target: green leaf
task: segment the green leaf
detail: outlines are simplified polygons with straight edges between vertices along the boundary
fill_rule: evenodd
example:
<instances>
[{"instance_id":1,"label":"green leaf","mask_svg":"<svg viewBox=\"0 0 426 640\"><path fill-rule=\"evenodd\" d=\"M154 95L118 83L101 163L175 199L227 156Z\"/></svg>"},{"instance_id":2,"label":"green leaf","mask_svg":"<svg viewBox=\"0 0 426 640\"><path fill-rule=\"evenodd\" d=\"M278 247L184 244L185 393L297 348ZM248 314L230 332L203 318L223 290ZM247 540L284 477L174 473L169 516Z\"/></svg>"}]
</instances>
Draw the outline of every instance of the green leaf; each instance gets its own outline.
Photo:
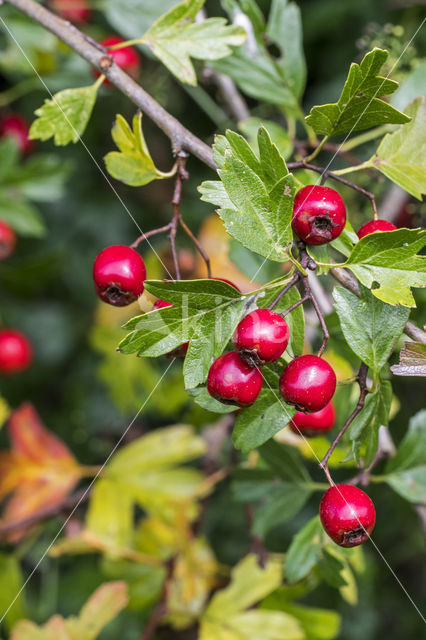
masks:
<instances>
[{"instance_id":1,"label":"green leaf","mask_svg":"<svg viewBox=\"0 0 426 640\"><path fill-rule=\"evenodd\" d=\"M305 344L305 322L303 305L300 305L287 315L285 319L289 327L290 335L290 341L287 350L291 356L296 356L301 355ZM283 296L274 309L278 313L283 313L300 299L300 295L297 289L293 287ZM267 291L265 297L258 300L263 308L267 308L278 295L279 289L273 289Z\"/></svg>"},{"instance_id":2,"label":"green leaf","mask_svg":"<svg viewBox=\"0 0 426 640\"><path fill-rule=\"evenodd\" d=\"M152 294L177 306L184 308L188 308L200 311L207 310L213 310L222 305L234 303L240 300L242 295L235 287L219 280L211 279L204 279L200 280L182 280L173 282L153 281L145 281L145 288Z\"/></svg>"},{"instance_id":3,"label":"green leaf","mask_svg":"<svg viewBox=\"0 0 426 640\"><path fill-rule=\"evenodd\" d=\"M321 576L327 583L336 588L339 588L348 584L342 575L342 571L344 570L345 566L341 559L332 554L331 555L325 546L321 551L317 563L317 568Z\"/></svg>"},{"instance_id":4,"label":"green leaf","mask_svg":"<svg viewBox=\"0 0 426 640\"><path fill-rule=\"evenodd\" d=\"M261 127L258 134L259 158L254 154L245 139L231 131L227 133L228 148L225 152L224 167L218 171L221 181L204 183L198 188L202 194L202 200L210 202L220 207L218 212L225 224L228 233L246 247L270 260L282 262L287 259L286 247L292 242L291 218L295 188L293 176L289 174L284 161L277 148L272 142L266 129ZM223 142L221 138L219 143L222 148Z\"/></svg>"},{"instance_id":5,"label":"green leaf","mask_svg":"<svg viewBox=\"0 0 426 640\"><path fill-rule=\"evenodd\" d=\"M398 304L409 307L415 306L415 301L409 287L426 287L426 256L415 255L426 245L426 231L415 229L399 229L394 231L384 232L378 232L363 237L354 247L348 259L343 265L352 271L362 284L371 289L374 296L387 303L393 305Z\"/></svg>"},{"instance_id":6,"label":"green leaf","mask_svg":"<svg viewBox=\"0 0 426 640\"><path fill-rule=\"evenodd\" d=\"M244 452L248 452L266 442L287 425L297 410L285 403L279 396L277 391L268 389L263 389L260 394L258 399L253 405L242 410L237 418L232 436L233 441L236 448Z\"/></svg>"},{"instance_id":7,"label":"green leaf","mask_svg":"<svg viewBox=\"0 0 426 640\"><path fill-rule=\"evenodd\" d=\"M78 627L84 638L95 639L106 625L117 616L119 612L125 608L128 602L127 586L125 582L121 581L102 584L92 595L82 608L78 620Z\"/></svg>"},{"instance_id":8,"label":"green leaf","mask_svg":"<svg viewBox=\"0 0 426 640\"><path fill-rule=\"evenodd\" d=\"M64 90L57 93L50 99L45 101L43 105L34 112L39 117L32 123L29 134L30 138L45 141L53 137L56 146L65 146L71 142L76 143L84 132L90 119L96 99L99 83L98 81L91 86Z\"/></svg>"},{"instance_id":9,"label":"green leaf","mask_svg":"<svg viewBox=\"0 0 426 640\"><path fill-rule=\"evenodd\" d=\"M397 450L396 454L388 461L386 468L386 473L392 473L396 471L401 471L426 464L426 410L422 410L410 419L409 423L408 430Z\"/></svg>"},{"instance_id":10,"label":"green leaf","mask_svg":"<svg viewBox=\"0 0 426 640\"><path fill-rule=\"evenodd\" d=\"M226 24L226 20L222 18L210 18L194 23L195 17L204 4L205 0L185 0L158 19L145 34L141 42L149 47L156 57L180 80L191 85L196 85L197 81L195 71L190 58L205 60L216 60L232 54L231 46L239 46L244 42L246 35L245 31L240 27Z\"/></svg>"},{"instance_id":11,"label":"green leaf","mask_svg":"<svg viewBox=\"0 0 426 640\"><path fill-rule=\"evenodd\" d=\"M312 490L305 485L299 485L291 483L281 483L272 488L265 500L256 510L252 529L253 533L262 537L271 529L292 519L302 508L310 497Z\"/></svg>"},{"instance_id":12,"label":"green leaf","mask_svg":"<svg viewBox=\"0 0 426 640\"><path fill-rule=\"evenodd\" d=\"M377 374L386 362L390 355L396 342L402 333L410 314L410 310L400 306L392 306L382 302L373 296L368 289L361 287L361 298L341 287L336 287L333 292L336 309L345 339L355 354Z\"/></svg>"},{"instance_id":13,"label":"green leaf","mask_svg":"<svg viewBox=\"0 0 426 640\"><path fill-rule=\"evenodd\" d=\"M381 381L375 392L367 395L364 407L361 411L355 418L350 426L349 435L352 445L354 457L358 465L360 464L361 454L361 447L366 448L363 455L364 463L367 467L373 460L378 448L378 432L381 425L388 426L390 408L392 397L392 389L391 384L387 381Z\"/></svg>"},{"instance_id":14,"label":"green leaf","mask_svg":"<svg viewBox=\"0 0 426 640\"><path fill-rule=\"evenodd\" d=\"M259 640L304 640L304 635L300 625L294 617L283 612L252 609L255 604L278 587L281 581L282 573L281 563L276 560L268 560L264 568L259 567L257 558L253 555L244 557L232 571L230 585L214 594L201 619L200 640Z\"/></svg>"},{"instance_id":15,"label":"green leaf","mask_svg":"<svg viewBox=\"0 0 426 640\"><path fill-rule=\"evenodd\" d=\"M267 34L272 41L281 49L282 58L277 62L283 74L287 85L298 100L302 96L306 81L306 64L303 49L303 32L300 8L293 2L287 2L287 0L273 0L270 11L267 30Z\"/></svg>"},{"instance_id":16,"label":"green leaf","mask_svg":"<svg viewBox=\"0 0 426 640\"><path fill-rule=\"evenodd\" d=\"M299 453L295 448L275 441L271 439L259 448L259 452L262 458L274 473L278 475L283 481L300 482L308 482L310 477Z\"/></svg>"},{"instance_id":17,"label":"green leaf","mask_svg":"<svg viewBox=\"0 0 426 640\"><path fill-rule=\"evenodd\" d=\"M23 577L18 559L13 554L9 553L7 555L2 553L0 556L0 610L5 617L6 626L10 629L17 621L25 617L26 613L26 608L23 587L24 582ZM13 604L12 599L17 596Z\"/></svg>"},{"instance_id":18,"label":"green leaf","mask_svg":"<svg viewBox=\"0 0 426 640\"><path fill-rule=\"evenodd\" d=\"M37 209L27 201L17 194L1 188L0 193L0 219L8 223L20 235L32 237L42 237L47 232L43 221Z\"/></svg>"},{"instance_id":19,"label":"green leaf","mask_svg":"<svg viewBox=\"0 0 426 640\"><path fill-rule=\"evenodd\" d=\"M349 73L340 97L337 103L313 107L306 119L307 124L313 128L316 133L331 136L357 131L384 124L402 124L409 122L410 118L379 98L392 93L397 89L398 83L378 75L380 70L388 56L388 51L376 48L367 53L360 64L352 63Z\"/></svg>"},{"instance_id":20,"label":"green leaf","mask_svg":"<svg viewBox=\"0 0 426 640\"><path fill-rule=\"evenodd\" d=\"M426 106L425 97L415 99L405 110L405 113L412 118L411 122L392 133L388 133L382 140L374 156L370 159L369 163L403 189L418 199L422 200L422 194L426 193L426 154L422 151L426 144Z\"/></svg>"},{"instance_id":21,"label":"green leaf","mask_svg":"<svg viewBox=\"0 0 426 640\"><path fill-rule=\"evenodd\" d=\"M145 3L142 12L141 7L140 0L120 0L119 4L114 0L104 0L102 7L104 9L106 18L109 24L115 27L116 31L126 37L126 39L133 39L136 33L145 33L160 16L168 11L177 4L176 0L157 0L154 2Z\"/></svg>"},{"instance_id":22,"label":"green leaf","mask_svg":"<svg viewBox=\"0 0 426 640\"><path fill-rule=\"evenodd\" d=\"M391 366L390 368L393 374L399 376L419 376L426 377L426 345L415 342L405 342L403 348L400 353L400 360L399 364Z\"/></svg>"},{"instance_id":23,"label":"green leaf","mask_svg":"<svg viewBox=\"0 0 426 640\"><path fill-rule=\"evenodd\" d=\"M125 548L131 545L133 530L133 497L123 484L117 481L112 481L107 478L102 478L97 480L91 493L89 507L86 518L86 526L106 548L113 550L117 548Z\"/></svg>"},{"instance_id":24,"label":"green leaf","mask_svg":"<svg viewBox=\"0 0 426 640\"><path fill-rule=\"evenodd\" d=\"M15 169L12 175L8 176L7 183L7 187L19 190L23 195L31 200L42 202L52 202L60 198L63 194L65 181L68 177L73 166L72 163L65 161L55 155L45 154L38 154Z\"/></svg>"},{"instance_id":25,"label":"green leaf","mask_svg":"<svg viewBox=\"0 0 426 640\"><path fill-rule=\"evenodd\" d=\"M391 102L394 107L398 109L403 109L411 102L419 96L426 96L426 59L422 61L418 61L413 69L405 76L396 92L392 95Z\"/></svg>"},{"instance_id":26,"label":"green leaf","mask_svg":"<svg viewBox=\"0 0 426 640\"><path fill-rule=\"evenodd\" d=\"M284 570L284 575L286 580L291 583L296 582L308 575L308 574L316 564L317 554L320 549L323 531L319 516L316 516L306 524L294 537L286 555Z\"/></svg>"},{"instance_id":27,"label":"green leaf","mask_svg":"<svg viewBox=\"0 0 426 640\"><path fill-rule=\"evenodd\" d=\"M177 507L180 503L185 504L197 495L205 495L205 490L201 489L203 476L200 472L192 468L179 466L204 454L206 449L204 441L194 433L191 427L184 425L176 425L172 427L165 427L141 437L118 451L103 470L102 478L97 480L92 493L86 523L88 531L103 543L105 548L116 555L121 549L131 547L133 536L134 508L136 504L152 514L163 516L170 511L171 506Z\"/></svg>"},{"instance_id":28,"label":"green leaf","mask_svg":"<svg viewBox=\"0 0 426 640\"><path fill-rule=\"evenodd\" d=\"M189 395L193 397L196 403L204 409L216 413L223 414L230 413L239 409L239 406L225 405L212 397L208 392L205 387L197 387L199 388L189 389L188 391Z\"/></svg>"},{"instance_id":29,"label":"green leaf","mask_svg":"<svg viewBox=\"0 0 426 640\"><path fill-rule=\"evenodd\" d=\"M400 495L405 499L413 503L424 504L426 503L426 465L412 468L400 472L394 473L386 477L386 482Z\"/></svg>"},{"instance_id":30,"label":"green leaf","mask_svg":"<svg viewBox=\"0 0 426 640\"><path fill-rule=\"evenodd\" d=\"M240 468L235 469L232 475L232 495L235 500L241 502L253 502L267 497L269 493L276 485L274 475L269 469L251 468Z\"/></svg>"},{"instance_id":31,"label":"green leaf","mask_svg":"<svg viewBox=\"0 0 426 640\"><path fill-rule=\"evenodd\" d=\"M149 152L142 130L142 115L140 112L133 117L133 131L124 118L118 114L112 130L112 138L121 152L110 152L105 157L105 161L106 167L111 176L124 183L134 187L142 186L156 179L163 179L169 177L174 174L174 169L168 173L163 173L156 168Z\"/></svg>"},{"instance_id":32,"label":"green leaf","mask_svg":"<svg viewBox=\"0 0 426 640\"><path fill-rule=\"evenodd\" d=\"M331 610L314 608L289 602L285 595L285 589L280 588L268 597L266 602L262 603L262 608L272 608L281 610L292 615L297 618L300 622L308 640L333 640L339 635L341 620L340 615L336 612Z\"/></svg>"},{"instance_id":33,"label":"green leaf","mask_svg":"<svg viewBox=\"0 0 426 640\"><path fill-rule=\"evenodd\" d=\"M282 157L286 159L291 155L293 148L293 144L288 133L283 127L272 121L255 117L251 117L238 123L239 128L247 138L251 147L256 154L259 154L258 137L258 132L260 127L264 126L267 130L270 136L272 143L276 145Z\"/></svg>"}]
</instances>

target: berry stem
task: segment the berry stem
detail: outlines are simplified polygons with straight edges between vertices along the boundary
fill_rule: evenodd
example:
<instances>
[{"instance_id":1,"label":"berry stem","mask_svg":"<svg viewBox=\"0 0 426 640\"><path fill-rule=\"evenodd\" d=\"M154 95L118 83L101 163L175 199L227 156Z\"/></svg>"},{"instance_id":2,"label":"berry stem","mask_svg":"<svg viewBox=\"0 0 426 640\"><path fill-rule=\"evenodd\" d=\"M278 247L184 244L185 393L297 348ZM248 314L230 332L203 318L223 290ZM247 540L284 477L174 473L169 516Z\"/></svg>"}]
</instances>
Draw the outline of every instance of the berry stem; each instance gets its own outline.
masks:
<instances>
[{"instance_id":1,"label":"berry stem","mask_svg":"<svg viewBox=\"0 0 426 640\"><path fill-rule=\"evenodd\" d=\"M328 461L338 443L342 437L357 415L360 413L364 406L366 397L368 393L367 380L368 366L364 363L362 363L359 370L358 377L358 382L360 389L360 394L358 402L354 410L345 423L339 432L319 465L323 470L327 477L328 467Z\"/></svg>"},{"instance_id":2,"label":"berry stem","mask_svg":"<svg viewBox=\"0 0 426 640\"><path fill-rule=\"evenodd\" d=\"M299 306L303 304L310 299L309 296L305 296L299 300L283 312L279 314L283 317L284 317L290 313Z\"/></svg>"},{"instance_id":3,"label":"berry stem","mask_svg":"<svg viewBox=\"0 0 426 640\"><path fill-rule=\"evenodd\" d=\"M305 163L309 162L315 158L321 151L328 140L330 136L325 136L321 141L313 152L308 156L303 159Z\"/></svg>"},{"instance_id":4,"label":"berry stem","mask_svg":"<svg viewBox=\"0 0 426 640\"><path fill-rule=\"evenodd\" d=\"M280 301L291 288L296 285L300 278L301 277L299 272L297 272L286 286L285 286L268 307L269 310L273 310Z\"/></svg>"},{"instance_id":5,"label":"berry stem","mask_svg":"<svg viewBox=\"0 0 426 640\"><path fill-rule=\"evenodd\" d=\"M144 233L135 240L130 246L132 248L136 249L139 245L140 243L149 238L156 235L169 231L171 227L171 223L168 223L168 224L164 226Z\"/></svg>"},{"instance_id":6,"label":"berry stem","mask_svg":"<svg viewBox=\"0 0 426 640\"><path fill-rule=\"evenodd\" d=\"M340 176L341 173L346 172L346 169L334 172L329 172L318 166L302 161L289 163L288 162L287 167L290 171L300 169L307 169L313 171L343 184L367 197L370 201L373 209L374 219L378 218L377 208L374 194L345 179ZM352 171L369 167L364 163L356 167L349 167Z\"/></svg>"}]
</instances>

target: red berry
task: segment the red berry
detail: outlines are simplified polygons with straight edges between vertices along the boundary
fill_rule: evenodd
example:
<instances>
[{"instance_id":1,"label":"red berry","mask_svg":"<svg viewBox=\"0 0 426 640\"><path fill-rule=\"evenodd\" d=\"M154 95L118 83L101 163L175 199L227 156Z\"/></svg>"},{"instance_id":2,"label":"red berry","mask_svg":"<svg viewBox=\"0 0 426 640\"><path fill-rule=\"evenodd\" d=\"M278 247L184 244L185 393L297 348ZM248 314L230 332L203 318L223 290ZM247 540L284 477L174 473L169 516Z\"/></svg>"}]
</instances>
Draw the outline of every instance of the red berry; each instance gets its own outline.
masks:
<instances>
[{"instance_id":1,"label":"red berry","mask_svg":"<svg viewBox=\"0 0 426 640\"><path fill-rule=\"evenodd\" d=\"M250 313L241 320L234 333L233 342L237 350L246 361L253 366L277 360L284 352L287 347L289 339L289 329L285 320L278 314L267 309L259 309Z\"/></svg>"},{"instance_id":2,"label":"red berry","mask_svg":"<svg viewBox=\"0 0 426 640\"><path fill-rule=\"evenodd\" d=\"M207 381L207 390L213 397L225 404L235 404L241 406L249 406L255 402L262 388L262 375L258 369L251 367L235 352L230 352L222 355L214 361L209 371Z\"/></svg>"},{"instance_id":3,"label":"red berry","mask_svg":"<svg viewBox=\"0 0 426 640\"><path fill-rule=\"evenodd\" d=\"M53 8L63 18L77 24L85 23L89 21L91 16L91 10L86 1L87 0L53 0Z\"/></svg>"},{"instance_id":4,"label":"red berry","mask_svg":"<svg viewBox=\"0 0 426 640\"><path fill-rule=\"evenodd\" d=\"M93 277L97 294L103 301L115 306L125 306L135 301L142 293L144 289L144 282L146 278L146 271L144 261L137 251L127 246L119 245L113 245L103 250L96 258L93 269Z\"/></svg>"},{"instance_id":5,"label":"red berry","mask_svg":"<svg viewBox=\"0 0 426 640\"><path fill-rule=\"evenodd\" d=\"M189 347L189 342L186 342L175 349L166 354L165 353L165 357L170 358L174 357L181 358L185 357ZM156 310L173 306L172 303L159 299L153 304L152 310Z\"/></svg>"},{"instance_id":6,"label":"red berry","mask_svg":"<svg viewBox=\"0 0 426 640\"><path fill-rule=\"evenodd\" d=\"M303 355L292 360L284 370L281 376L279 385L281 393L287 403L294 405L301 411L312 412L317 412L324 408L330 401L334 394L336 386L336 376L332 368L326 361L319 357L312 355Z\"/></svg>"},{"instance_id":7,"label":"red berry","mask_svg":"<svg viewBox=\"0 0 426 640\"><path fill-rule=\"evenodd\" d=\"M25 118L18 114L9 114L0 119L0 137L9 137L15 140L19 149L22 154L28 154L33 150L34 142L29 137L29 124Z\"/></svg>"},{"instance_id":8,"label":"red berry","mask_svg":"<svg viewBox=\"0 0 426 640\"><path fill-rule=\"evenodd\" d=\"M335 423L336 415L333 403L331 402L319 411L307 414L299 411L294 415L290 423L290 428L294 433L308 437L314 437L326 433L332 429Z\"/></svg>"},{"instance_id":9,"label":"red berry","mask_svg":"<svg viewBox=\"0 0 426 640\"><path fill-rule=\"evenodd\" d=\"M380 232L396 230L398 228L390 222L383 220L372 220L363 225L359 230L357 234L359 239L363 238L364 236L369 235L375 232Z\"/></svg>"},{"instance_id":10,"label":"red berry","mask_svg":"<svg viewBox=\"0 0 426 640\"><path fill-rule=\"evenodd\" d=\"M136 78L140 69L140 58L138 53L134 48L126 46L122 48L109 50L108 53L116 64L134 78ZM125 42L120 36L110 35L103 39L101 43L106 49ZM99 77L100 73L97 69L93 69L95 76ZM111 86L111 83L106 79L104 83Z\"/></svg>"},{"instance_id":11,"label":"red berry","mask_svg":"<svg viewBox=\"0 0 426 640\"><path fill-rule=\"evenodd\" d=\"M0 220L0 261L4 260L10 256L13 252L15 248L16 244L16 235L13 229L6 223Z\"/></svg>"},{"instance_id":12,"label":"red berry","mask_svg":"<svg viewBox=\"0 0 426 640\"><path fill-rule=\"evenodd\" d=\"M292 228L299 237L308 244L315 245L320 245L328 243L338 237L344 229L346 221L346 210L344 201L338 192L331 188L322 186L308 185L299 190L295 197L292 221Z\"/></svg>"},{"instance_id":13,"label":"red berry","mask_svg":"<svg viewBox=\"0 0 426 640\"><path fill-rule=\"evenodd\" d=\"M0 330L0 373L6 375L18 373L25 370L31 365L33 358L33 352L31 344L25 335L17 330L9 329Z\"/></svg>"},{"instance_id":14,"label":"red berry","mask_svg":"<svg viewBox=\"0 0 426 640\"><path fill-rule=\"evenodd\" d=\"M375 522L375 509L373 503L367 494L356 486L344 484L338 484L328 489L321 500L320 509L320 519L325 530L335 543L343 547L352 547L357 546L365 542L373 530Z\"/></svg>"}]
</instances>

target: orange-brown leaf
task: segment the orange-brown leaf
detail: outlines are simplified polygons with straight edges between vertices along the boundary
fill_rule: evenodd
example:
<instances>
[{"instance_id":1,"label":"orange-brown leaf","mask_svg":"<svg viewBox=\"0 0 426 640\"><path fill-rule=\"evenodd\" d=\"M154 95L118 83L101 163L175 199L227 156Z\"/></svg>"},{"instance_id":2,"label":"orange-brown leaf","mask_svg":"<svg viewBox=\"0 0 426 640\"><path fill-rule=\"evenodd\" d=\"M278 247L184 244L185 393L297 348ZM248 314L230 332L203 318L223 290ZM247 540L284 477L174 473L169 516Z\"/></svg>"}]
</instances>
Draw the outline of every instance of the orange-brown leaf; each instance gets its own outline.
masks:
<instances>
[{"instance_id":1,"label":"orange-brown leaf","mask_svg":"<svg viewBox=\"0 0 426 640\"><path fill-rule=\"evenodd\" d=\"M34 408L27 404L12 413L8 427L11 443L11 451L0 453L0 500L10 495L10 499L4 508L0 524L8 524L30 518L42 509L59 505L79 480L81 471L78 463L64 443L44 426ZM6 536L7 540L16 542L26 535L29 527L21 527Z\"/></svg>"}]
</instances>

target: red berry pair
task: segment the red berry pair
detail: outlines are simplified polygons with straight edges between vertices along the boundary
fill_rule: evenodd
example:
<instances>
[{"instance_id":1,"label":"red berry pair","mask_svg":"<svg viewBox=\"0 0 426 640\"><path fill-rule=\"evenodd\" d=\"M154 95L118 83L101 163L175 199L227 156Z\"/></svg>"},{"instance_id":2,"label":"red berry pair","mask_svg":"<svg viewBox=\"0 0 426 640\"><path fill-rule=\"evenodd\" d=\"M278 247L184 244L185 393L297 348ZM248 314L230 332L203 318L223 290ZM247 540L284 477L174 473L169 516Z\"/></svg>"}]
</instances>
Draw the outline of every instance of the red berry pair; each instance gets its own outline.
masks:
<instances>
[{"instance_id":1,"label":"red berry pair","mask_svg":"<svg viewBox=\"0 0 426 640\"><path fill-rule=\"evenodd\" d=\"M226 353L219 357L212 365L209 371L207 382L207 389L212 396L224 403L235 404L241 406L248 406L254 403L261 391L263 380L260 367L267 363L276 361L284 352L287 347L289 339L289 329L287 323L279 314L267 309L259 309L248 314L238 325L233 336L233 342L237 352Z\"/></svg>"}]
</instances>

